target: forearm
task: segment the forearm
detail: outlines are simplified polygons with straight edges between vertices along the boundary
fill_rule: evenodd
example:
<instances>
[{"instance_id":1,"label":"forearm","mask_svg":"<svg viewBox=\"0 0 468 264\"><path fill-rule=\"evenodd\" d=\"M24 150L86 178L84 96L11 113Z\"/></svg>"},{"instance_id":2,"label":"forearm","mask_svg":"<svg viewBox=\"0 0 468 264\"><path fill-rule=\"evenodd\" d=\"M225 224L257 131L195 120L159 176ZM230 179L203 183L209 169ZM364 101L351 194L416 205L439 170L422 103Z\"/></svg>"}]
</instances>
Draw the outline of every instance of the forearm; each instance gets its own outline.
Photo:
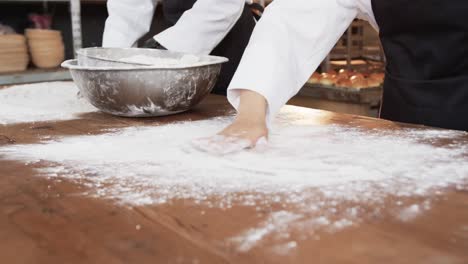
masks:
<instances>
[{"instance_id":1,"label":"forearm","mask_svg":"<svg viewBox=\"0 0 468 264\"><path fill-rule=\"evenodd\" d=\"M240 90L240 101L238 109L238 114L236 119L239 121L261 124L265 123L267 107L267 103L265 98L261 95L253 91L247 90Z\"/></svg>"},{"instance_id":2,"label":"forearm","mask_svg":"<svg viewBox=\"0 0 468 264\"><path fill-rule=\"evenodd\" d=\"M248 46L244 53L242 60L230 84L228 91L228 100L237 110L240 104L239 91L243 89L248 89L256 92L266 98L267 104L266 116L269 123L285 103L298 92L313 72L326 56L349 25L356 16L357 8L340 6L339 0L275 0L266 10L262 18L257 24Z\"/></svg>"},{"instance_id":3,"label":"forearm","mask_svg":"<svg viewBox=\"0 0 468 264\"><path fill-rule=\"evenodd\" d=\"M263 96L255 92L248 90L239 90L239 101L238 114L234 122L218 134L231 139L226 141L228 142L235 143L231 151L239 151L247 147L252 147L256 146L260 139L264 138L264 139L268 138L268 130L266 122L267 101ZM233 142L232 138L236 138Z\"/></svg>"}]
</instances>

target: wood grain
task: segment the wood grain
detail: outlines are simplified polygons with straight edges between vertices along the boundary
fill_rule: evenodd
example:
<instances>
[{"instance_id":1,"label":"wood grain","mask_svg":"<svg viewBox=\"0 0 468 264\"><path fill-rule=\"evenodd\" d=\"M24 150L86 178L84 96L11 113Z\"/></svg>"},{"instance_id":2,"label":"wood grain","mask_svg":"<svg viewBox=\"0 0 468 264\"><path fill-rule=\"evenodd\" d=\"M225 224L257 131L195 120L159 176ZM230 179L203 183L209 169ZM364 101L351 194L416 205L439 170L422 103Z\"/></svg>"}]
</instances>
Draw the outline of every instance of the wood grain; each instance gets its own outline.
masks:
<instances>
[{"instance_id":1,"label":"wood grain","mask_svg":"<svg viewBox=\"0 0 468 264\"><path fill-rule=\"evenodd\" d=\"M227 239L265 220L266 215L258 215L258 209L236 203L231 209L210 208L188 200L180 200L158 206L128 207L119 205L112 201L83 195L87 188L78 183L39 176L37 168L47 166L47 162L32 165L0 157L0 263L354 263L358 264L371 263L468 263L468 194L464 188L447 190L444 195L434 199L431 209L413 221L402 222L390 217L390 210L350 228L335 232L319 231L313 236L300 239L300 234L293 233L293 239L298 242L297 247L285 256L272 253L275 241L267 239L249 252L239 252ZM224 98L210 95L200 106L188 113L169 117L141 119L119 118L99 113L86 114L75 120L55 122L46 122L0 126L0 145L38 143L44 136L52 138L105 133L106 129L148 125L159 125L180 120L197 120L233 113ZM369 129L378 128L396 130L407 126L376 119L324 112L321 122L354 125Z\"/></svg>"}]
</instances>

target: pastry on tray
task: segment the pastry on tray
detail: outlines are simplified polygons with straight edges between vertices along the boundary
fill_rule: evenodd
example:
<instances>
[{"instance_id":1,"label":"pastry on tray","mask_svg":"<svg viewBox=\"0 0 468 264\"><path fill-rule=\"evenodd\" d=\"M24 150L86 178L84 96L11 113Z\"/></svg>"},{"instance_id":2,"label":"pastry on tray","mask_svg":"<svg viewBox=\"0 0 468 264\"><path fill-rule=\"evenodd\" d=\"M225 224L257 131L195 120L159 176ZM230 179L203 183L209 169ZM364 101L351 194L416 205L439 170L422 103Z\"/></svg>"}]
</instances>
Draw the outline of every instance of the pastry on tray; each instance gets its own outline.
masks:
<instances>
[{"instance_id":1,"label":"pastry on tray","mask_svg":"<svg viewBox=\"0 0 468 264\"><path fill-rule=\"evenodd\" d=\"M320 80L321 76L319 73L315 72L311 75L311 76L309 80L309 83L316 84L318 84Z\"/></svg>"},{"instance_id":2,"label":"pastry on tray","mask_svg":"<svg viewBox=\"0 0 468 264\"><path fill-rule=\"evenodd\" d=\"M319 82L322 85L329 86L333 86L335 84L336 80L336 74L322 73Z\"/></svg>"},{"instance_id":3,"label":"pastry on tray","mask_svg":"<svg viewBox=\"0 0 468 264\"><path fill-rule=\"evenodd\" d=\"M384 82L385 74L383 73L356 72L351 70L342 69L337 72L333 70L328 71L320 74L316 72L313 73L309 79L308 83L319 85L325 87L352 88L357 89L375 87L381 86Z\"/></svg>"}]
</instances>

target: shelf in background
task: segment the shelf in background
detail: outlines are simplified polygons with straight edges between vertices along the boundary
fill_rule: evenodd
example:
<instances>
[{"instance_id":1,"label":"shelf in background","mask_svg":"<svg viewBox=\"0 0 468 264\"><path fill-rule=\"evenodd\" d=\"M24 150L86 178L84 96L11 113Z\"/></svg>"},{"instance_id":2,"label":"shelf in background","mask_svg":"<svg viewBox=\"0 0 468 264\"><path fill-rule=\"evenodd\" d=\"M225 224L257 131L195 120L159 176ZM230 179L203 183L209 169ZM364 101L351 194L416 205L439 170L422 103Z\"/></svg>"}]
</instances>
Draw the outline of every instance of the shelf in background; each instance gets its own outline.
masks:
<instances>
[{"instance_id":1,"label":"shelf in background","mask_svg":"<svg viewBox=\"0 0 468 264\"><path fill-rule=\"evenodd\" d=\"M63 68L45 69L36 69L32 68L25 71L20 72L0 73L0 86L4 86L9 85L30 83L41 82L56 81L71 80L71 76L68 70Z\"/></svg>"}]
</instances>

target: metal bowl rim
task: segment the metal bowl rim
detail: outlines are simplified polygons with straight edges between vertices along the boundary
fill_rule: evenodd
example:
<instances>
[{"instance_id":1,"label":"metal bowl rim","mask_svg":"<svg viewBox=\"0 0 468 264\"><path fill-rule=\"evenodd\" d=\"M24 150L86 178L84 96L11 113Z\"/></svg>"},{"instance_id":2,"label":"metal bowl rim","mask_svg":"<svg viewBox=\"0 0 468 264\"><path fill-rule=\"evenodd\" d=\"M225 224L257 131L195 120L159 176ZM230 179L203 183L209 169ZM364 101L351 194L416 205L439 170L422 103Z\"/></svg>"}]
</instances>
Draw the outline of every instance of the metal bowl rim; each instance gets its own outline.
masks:
<instances>
[{"instance_id":1,"label":"metal bowl rim","mask_svg":"<svg viewBox=\"0 0 468 264\"><path fill-rule=\"evenodd\" d=\"M175 52L170 52L174 54L193 55L202 58L211 58L211 61L204 61L187 65L182 64L180 65L173 65L163 66L147 65L135 63L123 62L117 61L123 64L127 64L130 66L93 66L67 65L66 69L67 67L73 66L73 68L78 68L83 69L80 67L91 68L98 68L102 70L116 70L145 69L184 69L195 68L204 66L220 64L225 63L229 61L229 59L225 57L209 55L203 55ZM109 62L116 62L116 61L108 59L95 56L90 56L83 53L87 50L94 50L105 49L99 47L93 47L89 48L84 48L80 49L75 53L78 55ZM120 48L126 50L131 50L136 48ZM150 48L146 50L151 50ZM112 48L105 48L110 49Z\"/></svg>"},{"instance_id":2,"label":"metal bowl rim","mask_svg":"<svg viewBox=\"0 0 468 264\"><path fill-rule=\"evenodd\" d=\"M225 62L217 63L205 64L201 65L186 67L166 67L168 68L149 66L127 66L129 67L121 66L116 66L118 67L112 66L86 66L78 65L78 59L70 59L72 60L67 60L61 63L61 67L66 68L70 70L95 71L136 71L159 70L163 70L167 71L174 70L193 69L202 67L211 66L216 66Z\"/></svg>"}]
</instances>

